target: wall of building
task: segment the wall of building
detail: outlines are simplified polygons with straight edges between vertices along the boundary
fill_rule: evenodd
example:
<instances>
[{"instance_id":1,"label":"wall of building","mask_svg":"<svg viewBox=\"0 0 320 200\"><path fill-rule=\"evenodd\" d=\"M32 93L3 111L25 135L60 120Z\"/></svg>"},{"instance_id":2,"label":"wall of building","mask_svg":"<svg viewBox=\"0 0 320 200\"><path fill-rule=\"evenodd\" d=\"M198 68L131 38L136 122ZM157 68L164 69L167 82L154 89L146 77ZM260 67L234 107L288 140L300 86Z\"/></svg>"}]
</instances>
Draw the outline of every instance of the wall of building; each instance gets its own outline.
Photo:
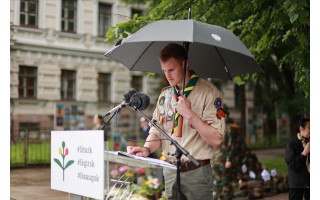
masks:
<instances>
[{"instance_id":1,"label":"wall of building","mask_svg":"<svg viewBox=\"0 0 320 200\"><path fill-rule=\"evenodd\" d=\"M91 129L92 125L92 120L90 120L95 113L105 114L118 103L122 102L123 94L131 88L131 83L132 75L138 75L143 76L143 92L150 96L151 102L155 102L158 94L154 92L158 85L159 80L147 77L141 72L131 72L126 68L120 64L105 57L104 53L111 49L113 46L106 42L104 37L98 37L98 8L99 2L107 3L112 5L112 26L127 20L131 14L131 7L123 3L119 0L77 0L77 26L76 33L61 32L61 1L57 0L40 0L38 4L38 28L31 28L20 25L20 0L11 0L10 3L10 79L10 98L12 129L14 135L19 135L19 123L33 123L38 122L41 130L52 130L55 128L54 121L57 104L85 105L85 129ZM32 66L37 68L37 96L33 99L25 99L19 98L18 88L19 84L19 66ZM75 101L65 101L61 100L61 69L76 70L76 94ZM98 101L98 73L111 73L111 102L102 103ZM145 111L147 115L151 116L154 105L151 105L147 111ZM137 5L136 8L144 8L141 6Z\"/></svg>"}]
</instances>

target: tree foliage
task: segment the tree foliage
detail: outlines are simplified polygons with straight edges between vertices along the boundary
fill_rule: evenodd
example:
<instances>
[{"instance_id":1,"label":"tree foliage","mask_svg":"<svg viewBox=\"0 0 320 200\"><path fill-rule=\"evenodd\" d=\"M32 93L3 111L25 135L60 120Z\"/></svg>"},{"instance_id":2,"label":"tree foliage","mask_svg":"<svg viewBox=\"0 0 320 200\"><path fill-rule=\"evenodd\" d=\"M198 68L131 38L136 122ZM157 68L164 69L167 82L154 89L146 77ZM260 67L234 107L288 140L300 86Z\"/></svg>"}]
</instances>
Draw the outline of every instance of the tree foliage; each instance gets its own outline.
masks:
<instances>
[{"instance_id":1,"label":"tree foliage","mask_svg":"<svg viewBox=\"0 0 320 200\"><path fill-rule=\"evenodd\" d=\"M309 112L310 82L310 0L232 0L228 1L220 0L164 0L160 1L146 0L122 0L128 3L148 3L148 13L144 16L135 16L130 20L110 28L106 35L106 40L112 43L119 38L125 38L130 34L134 33L142 27L156 20L169 19L167 20L188 19L188 8L191 8L191 18L205 23L218 25L227 28L240 38L249 50L255 57L258 63L264 70L265 74L245 74L237 77L233 80L238 84L243 84L250 81L254 84L256 95L256 103L263 106L270 120L276 118L276 113L284 112L289 113L291 117L295 118Z\"/></svg>"}]
</instances>

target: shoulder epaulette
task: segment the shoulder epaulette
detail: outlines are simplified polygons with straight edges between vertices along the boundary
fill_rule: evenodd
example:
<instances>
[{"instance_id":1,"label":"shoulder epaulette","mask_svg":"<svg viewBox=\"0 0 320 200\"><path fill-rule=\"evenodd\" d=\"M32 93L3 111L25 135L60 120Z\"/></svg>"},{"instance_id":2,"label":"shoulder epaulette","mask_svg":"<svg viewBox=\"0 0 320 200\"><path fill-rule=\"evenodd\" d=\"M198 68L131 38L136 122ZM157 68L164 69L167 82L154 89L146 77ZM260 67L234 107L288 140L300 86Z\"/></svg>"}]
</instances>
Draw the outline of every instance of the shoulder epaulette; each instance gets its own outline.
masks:
<instances>
[{"instance_id":1,"label":"shoulder epaulette","mask_svg":"<svg viewBox=\"0 0 320 200\"><path fill-rule=\"evenodd\" d=\"M166 90L171 88L173 86L166 86L168 87L164 87L161 91L162 92Z\"/></svg>"}]
</instances>

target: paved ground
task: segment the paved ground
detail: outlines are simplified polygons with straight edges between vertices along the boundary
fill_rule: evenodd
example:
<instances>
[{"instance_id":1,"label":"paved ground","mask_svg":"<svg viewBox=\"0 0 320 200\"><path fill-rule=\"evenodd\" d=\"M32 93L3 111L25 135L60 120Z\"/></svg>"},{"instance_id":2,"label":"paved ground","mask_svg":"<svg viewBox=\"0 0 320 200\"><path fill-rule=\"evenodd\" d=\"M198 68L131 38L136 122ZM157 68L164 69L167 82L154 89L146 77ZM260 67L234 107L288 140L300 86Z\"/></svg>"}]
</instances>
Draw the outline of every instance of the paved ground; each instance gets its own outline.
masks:
<instances>
[{"instance_id":1,"label":"paved ground","mask_svg":"<svg viewBox=\"0 0 320 200\"><path fill-rule=\"evenodd\" d=\"M49 167L42 167L44 168L21 169L16 169L10 170L10 198L13 200L61 200L65 199L65 200L69 199L74 199L74 196L67 193L54 190L50 189L50 176L51 176Z\"/></svg>"},{"instance_id":2,"label":"paved ground","mask_svg":"<svg viewBox=\"0 0 320 200\"><path fill-rule=\"evenodd\" d=\"M20 169L14 169L10 170L10 196L11 200L68 200L72 200L75 198L74 195L50 189L50 167L40 167L42 168ZM284 156L284 149L273 149L271 150L264 150L252 151L257 155L258 159L262 159L275 157ZM283 193L275 196L264 198L264 200L284 200L288 199L288 193Z\"/></svg>"}]
</instances>

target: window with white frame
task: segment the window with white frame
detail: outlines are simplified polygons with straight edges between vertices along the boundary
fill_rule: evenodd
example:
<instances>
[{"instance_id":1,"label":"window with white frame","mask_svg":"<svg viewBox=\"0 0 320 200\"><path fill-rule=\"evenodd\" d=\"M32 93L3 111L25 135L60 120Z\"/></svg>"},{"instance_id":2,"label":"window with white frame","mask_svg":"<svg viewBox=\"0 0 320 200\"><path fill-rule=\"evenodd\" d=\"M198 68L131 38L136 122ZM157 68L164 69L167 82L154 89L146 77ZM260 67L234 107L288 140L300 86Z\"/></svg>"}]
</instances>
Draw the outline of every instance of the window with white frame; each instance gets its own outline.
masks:
<instances>
[{"instance_id":1,"label":"window with white frame","mask_svg":"<svg viewBox=\"0 0 320 200\"><path fill-rule=\"evenodd\" d=\"M103 37L107 34L106 33L111 25L111 14L112 6L108 4L100 3L99 4L98 22L98 36Z\"/></svg>"},{"instance_id":2,"label":"window with white frame","mask_svg":"<svg viewBox=\"0 0 320 200\"><path fill-rule=\"evenodd\" d=\"M66 32L76 33L76 23L77 17L76 19L77 13L77 1L75 0L62 0L61 20L61 31Z\"/></svg>"},{"instance_id":3,"label":"window with white frame","mask_svg":"<svg viewBox=\"0 0 320 200\"><path fill-rule=\"evenodd\" d=\"M136 89L137 92L142 92L143 88L143 78L144 77L140 76L133 75L132 78L131 83L131 87L135 89Z\"/></svg>"},{"instance_id":4,"label":"window with white frame","mask_svg":"<svg viewBox=\"0 0 320 200\"><path fill-rule=\"evenodd\" d=\"M19 98L29 98L33 99L36 98L37 92L37 67L23 66L19 66L19 86L18 88Z\"/></svg>"},{"instance_id":5,"label":"window with white frame","mask_svg":"<svg viewBox=\"0 0 320 200\"><path fill-rule=\"evenodd\" d=\"M37 28L38 26L38 0L21 0L20 3L20 24L21 26L25 26Z\"/></svg>"},{"instance_id":6,"label":"window with white frame","mask_svg":"<svg viewBox=\"0 0 320 200\"><path fill-rule=\"evenodd\" d=\"M62 70L61 73L61 99L64 100L75 100L76 94L76 71L72 70Z\"/></svg>"},{"instance_id":7,"label":"window with white frame","mask_svg":"<svg viewBox=\"0 0 320 200\"><path fill-rule=\"evenodd\" d=\"M98 78L98 94L99 102L110 102L111 100L111 74L107 73L99 73Z\"/></svg>"}]
</instances>

